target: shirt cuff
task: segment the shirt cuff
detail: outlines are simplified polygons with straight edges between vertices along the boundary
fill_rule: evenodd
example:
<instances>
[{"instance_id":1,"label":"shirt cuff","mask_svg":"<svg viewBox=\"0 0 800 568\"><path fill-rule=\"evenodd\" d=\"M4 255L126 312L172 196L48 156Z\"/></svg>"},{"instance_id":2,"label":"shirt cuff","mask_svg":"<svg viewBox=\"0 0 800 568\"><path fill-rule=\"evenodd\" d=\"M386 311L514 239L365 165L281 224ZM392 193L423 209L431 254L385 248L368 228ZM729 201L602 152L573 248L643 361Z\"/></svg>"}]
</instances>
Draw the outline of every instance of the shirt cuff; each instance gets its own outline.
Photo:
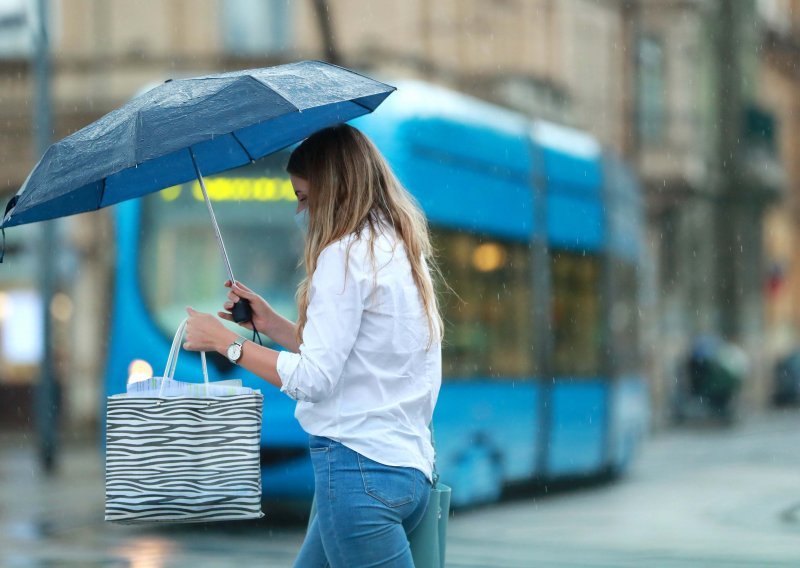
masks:
<instances>
[{"instance_id":1,"label":"shirt cuff","mask_svg":"<svg viewBox=\"0 0 800 568\"><path fill-rule=\"evenodd\" d=\"M282 384L280 391L286 394L295 400L298 400L298 393L292 379L296 369L300 362L301 357L299 354L288 351L280 351L277 358L276 369Z\"/></svg>"}]
</instances>

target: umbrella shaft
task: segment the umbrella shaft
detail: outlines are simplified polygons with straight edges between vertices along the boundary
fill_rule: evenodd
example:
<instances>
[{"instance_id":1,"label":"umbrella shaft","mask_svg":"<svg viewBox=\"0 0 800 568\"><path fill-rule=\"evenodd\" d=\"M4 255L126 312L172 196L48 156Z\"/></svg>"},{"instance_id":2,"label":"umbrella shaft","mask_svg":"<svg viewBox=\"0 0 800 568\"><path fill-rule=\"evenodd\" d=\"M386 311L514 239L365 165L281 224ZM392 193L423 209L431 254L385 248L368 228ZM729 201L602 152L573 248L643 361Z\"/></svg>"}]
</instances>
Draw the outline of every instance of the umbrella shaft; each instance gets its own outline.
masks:
<instances>
[{"instance_id":1,"label":"umbrella shaft","mask_svg":"<svg viewBox=\"0 0 800 568\"><path fill-rule=\"evenodd\" d=\"M206 205L210 215L217 242L230 280L232 284L235 282L230 262L222 239L220 230L206 189L202 175L199 168L192 148L190 146L189 150L194 168L197 176Z\"/></svg>"}]
</instances>

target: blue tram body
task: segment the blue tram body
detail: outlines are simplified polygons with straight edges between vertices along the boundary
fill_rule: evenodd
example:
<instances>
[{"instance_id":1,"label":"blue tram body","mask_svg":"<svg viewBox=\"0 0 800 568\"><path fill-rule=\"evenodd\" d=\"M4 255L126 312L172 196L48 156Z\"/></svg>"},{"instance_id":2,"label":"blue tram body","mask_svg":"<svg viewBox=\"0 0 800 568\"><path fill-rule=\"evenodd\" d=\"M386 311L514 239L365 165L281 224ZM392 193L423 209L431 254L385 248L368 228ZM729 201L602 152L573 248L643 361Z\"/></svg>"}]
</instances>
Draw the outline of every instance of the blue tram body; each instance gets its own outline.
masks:
<instances>
[{"instance_id":1,"label":"blue tram body","mask_svg":"<svg viewBox=\"0 0 800 568\"><path fill-rule=\"evenodd\" d=\"M625 472L644 436L649 420L648 386L640 370L638 316L644 257L643 207L636 179L620 160L602 150L589 135L554 124L531 120L496 106L420 82L399 82L397 91L372 114L352 122L372 139L428 216L443 273L459 296L448 295L441 305L448 325L443 354L443 384L434 419L438 465L443 481L454 487L453 503L461 505L496 500L505 485L529 481ZM116 207L118 256L107 381L108 394L123 392L132 360L144 360L157 368L165 361L173 332L187 304L214 313L222 301L224 275L197 190L189 184ZM293 298L302 243L291 218L295 206L283 168L285 153L209 179L209 187L237 277L259 291L286 317L295 317ZM306 436L293 416L294 402L252 375L218 358L212 372L215 378L242 378L245 385L261 388L265 396L262 442L264 496L310 498L313 488ZM178 371L183 376L200 376L198 357L184 352Z\"/></svg>"}]
</instances>

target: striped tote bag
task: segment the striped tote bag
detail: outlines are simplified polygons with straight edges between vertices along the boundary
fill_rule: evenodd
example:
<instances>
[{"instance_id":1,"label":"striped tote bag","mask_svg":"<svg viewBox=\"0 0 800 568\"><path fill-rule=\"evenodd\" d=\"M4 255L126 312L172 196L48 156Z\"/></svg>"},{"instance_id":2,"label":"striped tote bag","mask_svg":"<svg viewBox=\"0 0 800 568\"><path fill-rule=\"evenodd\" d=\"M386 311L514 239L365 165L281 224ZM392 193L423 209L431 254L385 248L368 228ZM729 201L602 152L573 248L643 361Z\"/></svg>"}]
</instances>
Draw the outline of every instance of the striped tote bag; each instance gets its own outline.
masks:
<instances>
[{"instance_id":1,"label":"striped tote bag","mask_svg":"<svg viewBox=\"0 0 800 568\"><path fill-rule=\"evenodd\" d=\"M227 396L127 398L124 394L108 397L106 440L106 492L105 521L124 523L168 522L172 523L205 522L262 518L260 448L263 395L255 390L249 394ZM175 336L161 386L173 378L185 326L184 320ZM205 354L201 353L205 384L208 384Z\"/></svg>"}]
</instances>

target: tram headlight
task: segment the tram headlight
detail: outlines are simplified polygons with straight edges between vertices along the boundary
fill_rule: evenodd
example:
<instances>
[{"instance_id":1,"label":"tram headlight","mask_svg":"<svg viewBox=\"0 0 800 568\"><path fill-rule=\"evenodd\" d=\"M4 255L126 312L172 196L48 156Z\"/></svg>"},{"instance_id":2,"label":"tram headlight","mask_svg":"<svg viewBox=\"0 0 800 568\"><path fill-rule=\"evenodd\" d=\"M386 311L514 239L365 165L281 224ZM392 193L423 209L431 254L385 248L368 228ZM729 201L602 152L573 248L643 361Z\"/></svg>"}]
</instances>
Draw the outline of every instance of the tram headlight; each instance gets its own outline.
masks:
<instances>
[{"instance_id":1,"label":"tram headlight","mask_svg":"<svg viewBox=\"0 0 800 568\"><path fill-rule=\"evenodd\" d=\"M128 370L128 384L135 382L146 380L153 377L153 368L147 361L140 359L133 359L129 365Z\"/></svg>"}]
</instances>

